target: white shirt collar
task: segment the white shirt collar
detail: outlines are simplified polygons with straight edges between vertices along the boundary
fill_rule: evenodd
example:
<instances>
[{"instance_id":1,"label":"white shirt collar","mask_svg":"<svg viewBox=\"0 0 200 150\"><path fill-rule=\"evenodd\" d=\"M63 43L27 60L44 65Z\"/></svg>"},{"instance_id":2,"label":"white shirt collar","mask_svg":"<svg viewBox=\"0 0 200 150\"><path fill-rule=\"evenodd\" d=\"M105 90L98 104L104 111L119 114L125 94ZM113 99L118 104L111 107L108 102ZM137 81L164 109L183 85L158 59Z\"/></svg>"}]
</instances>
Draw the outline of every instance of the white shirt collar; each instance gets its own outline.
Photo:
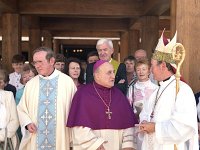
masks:
<instances>
[{"instance_id":1,"label":"white shirt collar","mask_svg":"<svg viewBox=\"0 0 200 150\"><path fill-rule=\"evenodd\" d=\"M38 76L44 79L52 79L60 74L59 73L59 72L56 68L50 76L45 76L45 77L41 75Z\"/></svg>"}]
</instances>

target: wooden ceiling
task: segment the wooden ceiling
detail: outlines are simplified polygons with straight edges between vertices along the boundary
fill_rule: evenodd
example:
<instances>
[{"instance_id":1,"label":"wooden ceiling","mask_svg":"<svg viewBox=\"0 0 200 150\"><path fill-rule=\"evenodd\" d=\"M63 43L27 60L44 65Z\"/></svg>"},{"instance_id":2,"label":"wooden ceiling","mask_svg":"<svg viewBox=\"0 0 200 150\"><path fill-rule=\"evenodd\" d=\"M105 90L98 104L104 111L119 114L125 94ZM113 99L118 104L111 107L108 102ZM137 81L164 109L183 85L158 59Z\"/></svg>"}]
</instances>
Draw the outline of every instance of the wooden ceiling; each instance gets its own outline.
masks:
<instances>
[{"instance_id":1,"label":"wooden ceiling","mask_svg":"<svg viewBox=\"0 0 200 150\"><path fill-rule=\"evenodd\" d=\"M112 35L119 35L120 32L126 31L140 27L140 18L144 16L169 16L170 0L0 0L0 14L7 13L17 13L21 15L22 21L22 30L24 35L28 29L33 28L38 28L42 30L46 30L50 31L53 36L65 36L70 34L71 36L79 34L83 36L88 36L88 34L94 35L101 34L102 36L107 34ZM162 29L164 27L169 29L169 19L160 19L160 28Z\"/></svg>"}]
</instances>

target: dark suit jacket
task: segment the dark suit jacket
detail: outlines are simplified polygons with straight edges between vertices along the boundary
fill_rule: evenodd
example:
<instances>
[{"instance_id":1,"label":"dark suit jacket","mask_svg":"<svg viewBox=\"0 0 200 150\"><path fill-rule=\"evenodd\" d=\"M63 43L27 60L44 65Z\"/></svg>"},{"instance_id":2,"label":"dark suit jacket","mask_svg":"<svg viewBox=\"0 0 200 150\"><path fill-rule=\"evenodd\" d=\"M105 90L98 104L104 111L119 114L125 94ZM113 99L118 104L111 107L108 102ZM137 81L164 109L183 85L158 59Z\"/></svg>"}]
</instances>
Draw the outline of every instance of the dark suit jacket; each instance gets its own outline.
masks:
<instances>
[{"instance_id":1,"label":"dark suit jacket","mask_svg":"<svg viewBox=\"0 0 200 150\"><path fill-rule=\"evenodd\" d=\"M9 91L11 91L12 92L14 97L16 96L16 90L15 86L11 85L12 84L7 84L4 88L4 90Z\"/></svg>"},{"instance_id":2,"label":"dark suit jacket","mask_svg":"<svg viewBox=\"0 0 200 150\"><path fill-rule=\"evenodd\" d=\"M116 73L115 80L115 86L118 87L126 96L128 83L127 80L126 71L126 67L124 63L120 63L120 64ZM86 70L86 84L89 83L93 82L94 80L93 73L93 69L94 63L90 64L88 64ZM125 79L125 83L121 84L123 83L118 83L121 79Z\"/></svg>"}]
</instances>

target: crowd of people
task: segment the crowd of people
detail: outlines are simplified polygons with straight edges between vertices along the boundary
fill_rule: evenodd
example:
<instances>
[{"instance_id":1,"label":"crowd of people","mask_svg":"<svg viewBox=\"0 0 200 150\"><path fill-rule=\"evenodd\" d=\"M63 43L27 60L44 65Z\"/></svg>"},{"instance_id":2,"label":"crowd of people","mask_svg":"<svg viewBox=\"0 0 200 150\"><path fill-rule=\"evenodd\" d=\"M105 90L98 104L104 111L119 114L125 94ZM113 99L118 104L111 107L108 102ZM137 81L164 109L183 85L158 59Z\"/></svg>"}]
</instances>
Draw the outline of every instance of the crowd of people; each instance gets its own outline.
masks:
<instances>
[{"instance_id":1,"label":"crowd of people","mask_svg":"<svg viewBox=\"0 0 200 150\"><path fill-rule=\"evenodd\" d=\"M198 130L197 111L200 112L200 103L197 108L193 91L184 81L177 81L174 72L174 60L172 56L172 49L176 43L176 34L171 41L166 40L162 32L162 34L150 60L148 60L146 51L141 49L135 51L134 56L127 56L122 64L111 57L114 52L113 44L110 39L103 38L97 41L96 48L98 50L88 53L87 62L87 68L83 69L81 61L77 58L66 58L61 54L55 55L51 49L46 47L39 47L33 51L33 63L26 64L23 56L19 54L13 56L12 65L14 72L9 74L4 70L0 68L0 149L17 150L89 150L199 150L198 137ZM179 86L179 90L177 92L177 82Z\"/></svg>"}]
</instances>

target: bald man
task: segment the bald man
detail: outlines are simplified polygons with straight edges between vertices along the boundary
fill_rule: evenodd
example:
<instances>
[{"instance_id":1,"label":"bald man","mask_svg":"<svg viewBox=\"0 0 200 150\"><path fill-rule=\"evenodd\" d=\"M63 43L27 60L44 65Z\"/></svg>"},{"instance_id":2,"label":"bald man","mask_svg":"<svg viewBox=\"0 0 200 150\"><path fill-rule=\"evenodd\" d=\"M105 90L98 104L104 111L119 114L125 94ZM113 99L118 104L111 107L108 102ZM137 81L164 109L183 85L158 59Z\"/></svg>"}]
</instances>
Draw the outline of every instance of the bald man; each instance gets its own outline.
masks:
<instances>
[{"instance_id":1,"label":"bald man","mask_svg":"<svg viewBox=\"0 0 200 150\"><path fill-rule=\"evenodd\" d=\"M147 58L147 52L145 50L141 49L137 50L136 50L134 54L134 57L137 59L135 60L143 59Z\"/></svg>"},{"instance_id":2,"label":"bald man","mask_svg":"<svg viewBox=\"0 0 200 150\"><path fill-rule=\"evenodd\" d=\"M135 123L137 123L137 119L136 119L125 95L122 94L118 88L114 87L115 74L114 73L114 68L112 64L104 60L100 60L95 63L93 68L94 80L93 82L86 85L79 91L74 96L68 119L67 126L72 128L73 148L75 150L87 149L88 150L135 150L136 144L134 143L133 128Z\"/></svg>"}]
</instances>

